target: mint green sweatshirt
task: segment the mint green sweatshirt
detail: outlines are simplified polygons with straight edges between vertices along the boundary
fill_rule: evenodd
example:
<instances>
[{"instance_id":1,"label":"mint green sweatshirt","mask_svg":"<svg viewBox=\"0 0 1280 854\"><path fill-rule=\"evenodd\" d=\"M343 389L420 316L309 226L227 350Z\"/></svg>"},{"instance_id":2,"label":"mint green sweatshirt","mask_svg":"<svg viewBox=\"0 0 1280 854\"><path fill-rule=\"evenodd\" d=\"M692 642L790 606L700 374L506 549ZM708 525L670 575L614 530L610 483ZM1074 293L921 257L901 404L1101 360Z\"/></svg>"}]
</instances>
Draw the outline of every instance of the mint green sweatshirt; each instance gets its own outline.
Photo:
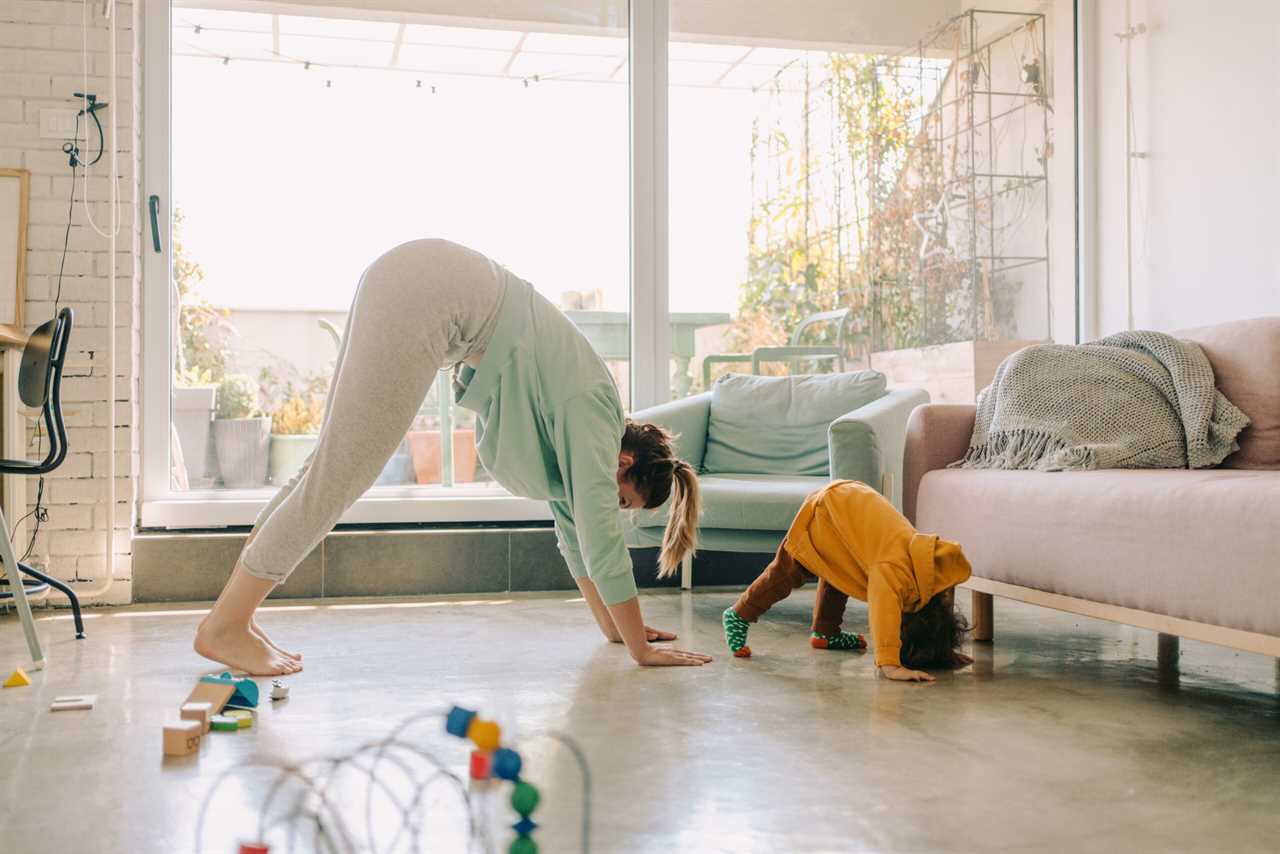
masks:
<instances>
[{"instance_id":1,"label":"mint green sweatshirt","mask_svg":"<svg viewBox=\"0 0 1280 854\"><path fill-rule=\"evenodd\" d=\"M575 578L589 576L607 605L619 604L637 595L631 560L624 542L615 471L626 421L617 389L605 363L566 316L528 284L510 275L497 323L477 369L462 365L455 380L456 403L477 414L477 454L495 480L515 495L550 501L561 552Z\"/></svg>"}]
</instances>

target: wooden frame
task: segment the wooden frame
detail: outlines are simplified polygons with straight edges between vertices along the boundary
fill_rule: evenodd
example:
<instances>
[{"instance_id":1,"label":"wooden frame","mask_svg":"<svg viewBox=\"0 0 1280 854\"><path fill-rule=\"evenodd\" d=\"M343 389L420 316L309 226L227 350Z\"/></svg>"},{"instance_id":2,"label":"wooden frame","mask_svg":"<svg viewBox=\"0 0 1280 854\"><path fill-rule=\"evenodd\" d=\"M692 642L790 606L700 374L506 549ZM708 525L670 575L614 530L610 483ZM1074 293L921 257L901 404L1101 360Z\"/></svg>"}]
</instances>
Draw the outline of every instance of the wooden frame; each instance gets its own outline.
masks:
<instances>
[{"instance_id":1,"label":"wooden frame","mask_svg":"<svg viewBox=\"0 0 1280 854\"><path fill-rule=\"evenodd\" d=\"M15 277L15 303L12 323L0 323L0 342L12 344L25 343L24 309L27 274L27 248L29 219L30 171L22 169L0 168L0 184L6 184L11 180L17 180L16 236L6 232L0 234L0 241L9 241L16 238ZM0 225L8 222L8 212L0 209ZM4 283L0 283L0 298L4 293ZM0 248L0 260L6 254Z\"/></svg>"},{"instance_id":2,"label":"wooden frame","mask_svg":"<svg viewBox=\"0 0 1280 854\"><path fill-rule=\"evenodd\" d=\"M983 578L972 577L961 586L975 592L975 640L990 640L992 614L989 600L983 605L978 604L979 600L992 595L1088 617L1106 620L1157 632L1161 634L1205 642L1274 657L1280 657L1280 637L1224 627L1048 592Z\"/></svg>"}]
</instances>

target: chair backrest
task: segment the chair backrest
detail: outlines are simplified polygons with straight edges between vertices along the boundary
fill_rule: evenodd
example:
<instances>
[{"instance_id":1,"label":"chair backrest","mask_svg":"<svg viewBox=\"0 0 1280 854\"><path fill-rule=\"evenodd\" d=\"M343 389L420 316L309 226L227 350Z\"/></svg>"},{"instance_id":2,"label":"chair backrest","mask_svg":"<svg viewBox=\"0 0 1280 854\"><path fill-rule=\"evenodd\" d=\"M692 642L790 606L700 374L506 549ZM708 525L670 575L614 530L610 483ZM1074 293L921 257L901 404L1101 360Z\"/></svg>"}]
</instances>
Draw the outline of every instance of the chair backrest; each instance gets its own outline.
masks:
<instances>
[{"instance_id":1,"label":"chair backrest","mask_svg":"<svg viewBox=\"0 0 1280 854\"><path fill-rule=\"evenodd\" d=\"M55 318L42 324L31 334L23 351L18 380L19 397L26 406L41 409L48 433L50 448L44 460L31 466L25 473L35 474L47 472L61 464L66 454L66 435L61 408L60 385L73 322L73 312L69 307L62 309Z\"/></svg>"},{"instance_id":2,"label":"chair backrest","mask_svg":"<svg viewBox=\"0 0 1280 854\"><path fill-rule=\"evenodd\" d=\"M793 332L790 342L792 346L802 345L804 333L812 327L830 323L837 324L836 338L832 345L839 347L843 347L846 323L851 313L850 309L845 308L811 315L802 320Z\"/></svg>"}]
</instances>

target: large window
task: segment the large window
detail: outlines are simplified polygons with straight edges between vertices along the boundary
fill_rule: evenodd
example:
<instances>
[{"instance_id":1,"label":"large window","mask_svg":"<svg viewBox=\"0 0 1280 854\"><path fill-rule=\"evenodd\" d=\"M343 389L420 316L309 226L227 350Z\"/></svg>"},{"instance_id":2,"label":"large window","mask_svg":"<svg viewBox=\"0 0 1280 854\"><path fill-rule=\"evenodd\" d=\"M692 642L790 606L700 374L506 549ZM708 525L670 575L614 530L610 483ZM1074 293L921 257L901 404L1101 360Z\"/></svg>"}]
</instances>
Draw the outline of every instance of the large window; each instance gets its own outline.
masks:
<instances>
[{"instance_id":1,"label":"large window","mask_svg":"<svg viewBox=\"0 0 1280 854\"><path fill-rule=\"evenodd\" d=\"M1074 279L1069 247L1056 268L1051 264L1050 227L1071 232L1071 207L1051 215L1051 189L1071 198L1073 167L1053 145L1057 116L1071 111L1069 63L1064 98L1057 91L1047 15L976 11L925 19L927 26L874 26L867 15L825 4L796 4L786 24L793 38L765 40L751 15L721 22L707 17L705 2L674 0L670 50L672 393L703 392L722 372L790 373L875 368L896 384L924 386L938 402L972 402L1002 357L1029 342L1053 337L1050 309L1053 275ZM913 3L910 10L945 12L946 4Z\"/></svg>"},{"instance_id":2,"label":"large window","mask_svg":"<svg viewBox=\"0 0 1280 854\"><path fill-rule=\"evenodd\" d=\"M225 518L239 522L298 470L315 443L349 305L363 269L386 249L418 237L444 237L474 248L505 265L569 314L609 363L626 404L630 403L628 38L626 2L546 5L546 21L423 19L286 3L174 2L168 20L171 122L169 128L171 225L166 243L171 263L171 407L166 492L169 500L239 501L244 507ZM473 417L452 404L447 380L438 382L369 495L373 500L502 496L476 458Z\"/></svg>"},{"instance_id":3,"label":"large window","mask_svg":"<svg viewBox=\"0 0 1280 854\"><path fill-rule=\"evenodd\" d=\"M936 401L970 401L1003 355L1023 343L1074 334L1073 20L1060 2L1045 13L962 12L955 0L913 0L886 13L884 4L715 0L419 0L178 0L147 4L147 197L156 228L148 241L143 524L182 527L248 523L313 448L350 301L364 266L397 243L427 236L450 238L496 258L562 308L606 360L629 409L704 391L724 372L788 373L876 368L897 384L924 386ZM506 496L475 459L474 423L438 382L378 481L346 521L493 521L546 518L544 506Z\"/></svg>"}]
</instances>

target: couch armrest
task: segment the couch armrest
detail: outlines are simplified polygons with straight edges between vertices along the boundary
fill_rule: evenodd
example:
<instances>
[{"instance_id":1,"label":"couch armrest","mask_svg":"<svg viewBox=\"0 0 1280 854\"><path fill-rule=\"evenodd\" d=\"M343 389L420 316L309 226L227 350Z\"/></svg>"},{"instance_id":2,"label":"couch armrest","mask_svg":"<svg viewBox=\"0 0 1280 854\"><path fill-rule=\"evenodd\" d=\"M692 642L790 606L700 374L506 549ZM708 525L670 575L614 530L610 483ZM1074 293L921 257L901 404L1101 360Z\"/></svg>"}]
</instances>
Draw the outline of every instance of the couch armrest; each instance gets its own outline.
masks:
<instances>
[{"instance_id":1,"label":"couch armrest","mask_svg":"<svg viewBox=\"0 0 1280 854\"><path fill-rule=\"evenodd\" d=\"M678 457L691 464L695 469L700 470L704 461L709 424L711 393L707 392L631 413L630 418L637 423L655 423L677 434L676 451Z\"/></svg>"},{"instance_id":2,"label":"couch armrest","mask_svg":"<svg viewBox=\"0 0 1280 854\"><path fill-rule=\"evenodd\" d=\"M944 468L949 464L964 457L972 436L976 415L976 405L931 404L920 407L913 411L907 424L903 480L903 513L915 525L919 485L925 474L933 470Z\"/></svg>"},{"instance_id":3,"label":"couch armrest","mask_svg":"<svg viewBox=\"0 0 1280 854\"><path fill-rule=\"evenodd\" d=\"M929 394L923 390L912 388L895 388L876 400L839 418L830 425L828 438L831 478L836 479L851 479L863 482L883 492L886 474L891 475L890 494L886 495L896 506L901 507L901 494L903 454L908 418L913 409L929 402Z\"/></svg>"}]
</instances>

